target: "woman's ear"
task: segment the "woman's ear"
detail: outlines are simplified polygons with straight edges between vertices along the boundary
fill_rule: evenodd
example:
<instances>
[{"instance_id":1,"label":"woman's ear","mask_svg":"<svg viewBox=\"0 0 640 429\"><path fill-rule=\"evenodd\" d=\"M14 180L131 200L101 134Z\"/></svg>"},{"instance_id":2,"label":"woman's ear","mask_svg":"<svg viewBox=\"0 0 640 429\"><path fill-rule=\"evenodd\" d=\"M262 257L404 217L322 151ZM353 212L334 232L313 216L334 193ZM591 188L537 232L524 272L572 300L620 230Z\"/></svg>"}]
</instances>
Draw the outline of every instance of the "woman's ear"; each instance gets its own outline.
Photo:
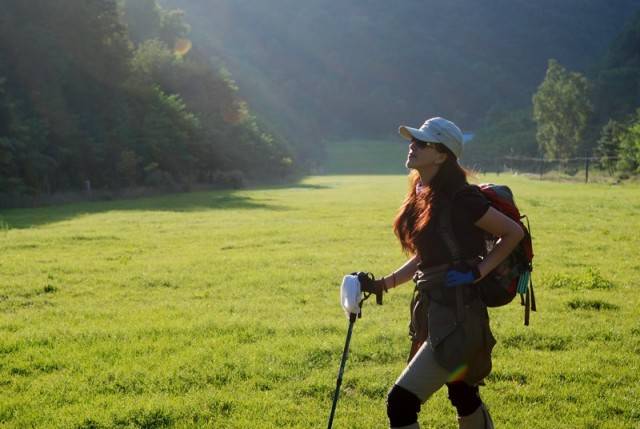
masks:
<instances>
[{"instance_id":1,"label":"woman's ear","mask_svg":"<svg viewBox=\"0 0 640 429\"><path fill-rule=\"evenodd\" d=\"M449 155L447 153L439 152L438 151L435 161L436 164L440 165L444 163L447 159Z\"/></svg>"}]
</instances>

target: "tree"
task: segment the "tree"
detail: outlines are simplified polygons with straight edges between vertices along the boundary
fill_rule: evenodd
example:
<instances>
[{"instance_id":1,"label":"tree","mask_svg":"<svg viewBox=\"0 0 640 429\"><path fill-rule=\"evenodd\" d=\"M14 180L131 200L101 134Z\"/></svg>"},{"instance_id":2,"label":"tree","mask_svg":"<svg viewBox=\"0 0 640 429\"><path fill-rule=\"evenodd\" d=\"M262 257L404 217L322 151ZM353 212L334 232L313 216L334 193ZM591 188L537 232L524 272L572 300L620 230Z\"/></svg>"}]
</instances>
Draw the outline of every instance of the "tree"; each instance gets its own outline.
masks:
<instances>
[{"instance_id":1,"label":"tree","mask_svg":"<svg viewBox=\"0 0 640 429\"><path fill-rule=\"evenodd\" d=\"M625 172L634 173L640 172L640 109L638 109L633 119L622 136L618 153L619 157L619 160L617 164L618 169Z\"/></svg>"},{"instance_id":2,"label":"tree","mask_svg":"<svg viewBox=\"0 0 640 429\"><path fill-rule=\"evenodd\" d=\"M569 72L554 59L550 59L545 78L533 97L533 117L537 125L536 137L540 149L545 156L552 159L565 158L575 155L582 143L588 120L593 108L589 99L590 85L587 79L578 72Z\"/></svg>"},{"instance_id":3,"label":"tree","mask_svg":"<svg viewBox=\"0 0 640 429\"><path fill-rule=\"evenodd\" d=\"M600 159L601 165L608 170L610 174L613 174L616 166L616 159L618 155L621 143L625 130L624 126L618 122L610 119L608 123L602 128L601 135L597 143L597 146L594 152Z\"/></svg>"}]
</instances>

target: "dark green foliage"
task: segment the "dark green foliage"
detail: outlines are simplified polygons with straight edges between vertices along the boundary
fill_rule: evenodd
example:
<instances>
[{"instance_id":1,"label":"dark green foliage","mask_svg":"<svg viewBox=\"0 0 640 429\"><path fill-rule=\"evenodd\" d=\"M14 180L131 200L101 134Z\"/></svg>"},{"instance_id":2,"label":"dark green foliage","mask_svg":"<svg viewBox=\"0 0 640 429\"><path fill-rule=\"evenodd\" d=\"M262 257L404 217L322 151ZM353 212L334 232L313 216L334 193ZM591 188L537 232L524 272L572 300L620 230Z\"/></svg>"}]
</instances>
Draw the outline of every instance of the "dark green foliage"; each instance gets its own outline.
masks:
<instances>
[{"instance_id":1,"label":"dark green foliage","mask_svg":"<svg viewBox=\"0 0 640 429\"><path fill-rule=\"evenodd\" d=\"M640 172L640 110L639 108L635 115L630 121L628 126L622 135L618 152L619 158L617 165L618 169L624 172L636 173Z\"/></svg>"},{"instance_id":2,"label":"dark green foliage","mask_svg":"<svg viewBox=\"0 0 640 429\"><path fill-rule=\"evenodd\" d=\"M600 164L612 174L615 170L624 173L636 173L640 172L640 109L638 109L635 114L627 117L625 121L621 122L611 120L603 127L598 144L594 152L596 156L601 158Z\"/></svg>"},{"instance_id":3,"label":"dark green foliage","mask_svg":"<svg viewBox=\"0 0 640 429\"><path fill-rule=\"evenodd\" d=\"M625 130L623 126L614 120L610 120L602 129L595 151L596 156L600 158L601 165L608 170L610 174L613 174L616 164L616 160L620 147L622 137Z\"/></svg>"},{"instance_id":4,"label":"dark green foliage","mask_svg":"<svg viewBox=\"0 0 640 429\"><path fill-rule=\"evenodd\" d=\"M214 172L240 170L249 178L282 177L292 172L293 162L285 145L260 128L236 94L237 89L228 78L216 71L204 56L184 41L190 31L181 11L164 11L154 0L118 2L114 0L64 0L53 2L37 0L27 3L14 0L5 2L0 20L0 201L10 195L51 193L68 190L110 189L140 185L174 186L209 181ZM256 163L252 152L261 152L260 163ZM174 46L182 40L184 45L174 51Z\"/></svg>"},{"instance_id":5,"label":"dark green foliage","mask_svg":"<svg viewBox=\"0 0 640 429\"><path fill-rule=\"evenodd\" d=\"M600 311L601 310L617 310L619 307L601 300L589 300L577 298L572 300L567 303L567 307L573 310L579 309Z\"/></svg>"},{"instance_id":6,"label":"dark green foliage","mask_svg":"<svg viewBox=\"0 0 640 429\"><path fill-rule=\"evenodd\" d=\"M178 55L171 48L177 40L186 37L190 27L184 22L182 11L166 11L158 7L154 1L148 0L134 6L125 3L125 10L133 7L138 15L156 14L159 27L143 23L140 42L132 57L132 88L154 86L155 109L142 121L146 134L138 141L152 141L152 147L141 148L140 159L146 183L203 182L225 185L231 182L234 187L242 185L245 178L284 177L292 171L293 161L288 149L282 142L263 130L236 94L237 88L228 77L215 71L201 52L195 49L187 55ZM130 28L138 26L134 19L128 18ZM147 156L154 153L164 156Z\"/></svg>"}]
</instances>

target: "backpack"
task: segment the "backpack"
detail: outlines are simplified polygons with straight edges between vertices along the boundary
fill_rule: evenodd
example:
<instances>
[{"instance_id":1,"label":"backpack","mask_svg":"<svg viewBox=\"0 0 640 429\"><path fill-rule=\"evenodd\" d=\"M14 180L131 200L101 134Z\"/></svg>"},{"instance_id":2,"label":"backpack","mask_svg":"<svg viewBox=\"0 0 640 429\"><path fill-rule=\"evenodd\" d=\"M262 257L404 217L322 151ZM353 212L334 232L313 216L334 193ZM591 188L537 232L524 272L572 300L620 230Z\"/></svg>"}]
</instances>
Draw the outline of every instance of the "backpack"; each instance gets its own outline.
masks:
<instances>
[{"instance_id":1,"label":"backpack","mask_svg":"<svg viewBox=\"0 0 640 429\"><path fill-rule=\"evenodd\" d=\"M482 299L488 307L499 307L510 303L518 293L521 298L521 303L525 308L524 324L528 326L530 310L536 311L536 306L531 273L533 268L532 263L534 256L528 217L521 214L515 203L512 191L506 185L482 184L477 187L489 201L492 207L513 220L520 225L524 232L524 237L510 255L479 283ZM487 253L496 245L497 238L487 233L485 240ZM523 220L528 221L525 227Z\"/></svg>"},{"instance_id":2,"label":"backpack","mask_svg":"<svg viewBox=\"0 0 640 429\"><path fill-rule=\"evenodd\" d=\"M526 215L521 215L515 203L512 192L506 185L482 184L477 186L493 208L510 218L520 225L524 232L524 237L510 255L476 285L480 292L480 297L488 307L499 307L508 304L519 294L521 298L521 305L525 306L524 324L529 325L530 311L536 311L536 305L531 274L532 270L533 250L529 222ZM455 240L451 223L450 208L447 208L441 224L442 235L455 261L459 261L459 248ZM497 242L498 238L487 233L485 237L486 253L490 252ZM527 227L522 221L527 219Z\"/></svg>"}]
</instances>

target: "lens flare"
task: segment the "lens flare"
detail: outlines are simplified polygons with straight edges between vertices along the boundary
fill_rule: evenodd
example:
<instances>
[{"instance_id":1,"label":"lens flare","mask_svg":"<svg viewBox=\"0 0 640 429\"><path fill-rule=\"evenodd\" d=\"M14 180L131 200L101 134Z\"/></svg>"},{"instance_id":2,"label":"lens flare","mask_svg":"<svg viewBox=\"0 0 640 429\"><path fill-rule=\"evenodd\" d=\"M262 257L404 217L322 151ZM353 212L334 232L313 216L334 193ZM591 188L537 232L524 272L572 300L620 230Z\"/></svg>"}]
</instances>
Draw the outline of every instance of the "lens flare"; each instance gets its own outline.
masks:
<instances>
[{"instance_id":1,"label":"lens flare","mask_svg":"<svg viewBox=\"0 0 640 429\"><path fill-rule=\"evenodd\" d=\"M466 375L468 371L468 365L464 364L460 365L460 366L450 373L449 378L446 382L452 383L450 382L462 381Z\"/></svg>"},{"instance_id":2,"label":"lens flare","mask_svg":"<svg viewBox=\"0 0 640 429\"><path fill-rule=\"evenodd\" d=\"M179 38L181 39L177 39L174 45L174 53L178 55L183 56L185 55L191 50L192 46L192 42L188 39L184 38Z\"/></svg>"}]
</instances>

